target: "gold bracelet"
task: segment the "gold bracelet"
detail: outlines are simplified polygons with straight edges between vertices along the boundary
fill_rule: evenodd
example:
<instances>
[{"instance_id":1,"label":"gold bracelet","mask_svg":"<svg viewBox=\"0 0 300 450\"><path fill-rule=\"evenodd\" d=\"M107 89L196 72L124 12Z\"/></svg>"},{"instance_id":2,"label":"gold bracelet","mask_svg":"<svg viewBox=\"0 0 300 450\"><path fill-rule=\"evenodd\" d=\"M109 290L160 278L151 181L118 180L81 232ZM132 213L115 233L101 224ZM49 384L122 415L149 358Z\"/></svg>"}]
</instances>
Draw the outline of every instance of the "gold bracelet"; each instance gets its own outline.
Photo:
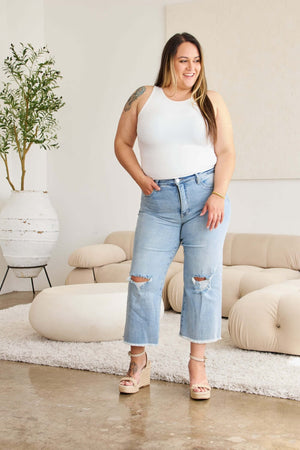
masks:
<instances>
[{"instance_id":1,"label":"gold bracelet","mask_svg":"<svg viewBox=\"0 0 300 450\"><path fill-rule=\"evenodd\" d=\"M213 191L212 194L214 194L224 199L226 199L224 198L226 197L221 194L215 191Z\"/></svg>"}]
</instances>

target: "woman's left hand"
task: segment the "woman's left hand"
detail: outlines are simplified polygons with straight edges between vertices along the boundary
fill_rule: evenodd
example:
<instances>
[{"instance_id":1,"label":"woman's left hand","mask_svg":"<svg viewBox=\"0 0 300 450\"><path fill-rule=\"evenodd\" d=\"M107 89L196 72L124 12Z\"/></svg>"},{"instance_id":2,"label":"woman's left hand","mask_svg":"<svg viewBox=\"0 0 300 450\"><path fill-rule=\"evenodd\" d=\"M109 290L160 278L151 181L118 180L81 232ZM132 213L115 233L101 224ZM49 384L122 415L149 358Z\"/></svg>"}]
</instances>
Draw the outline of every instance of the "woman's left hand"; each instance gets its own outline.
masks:
<instances>
[{"instance_id":1,"label":"woman's left hand","mask_svg":"<svg viewBox=\"0 0 300 450\"><path fill-rule=\"evenodd\" d=\"M201 213L200 216L202 216L208 212L208 216L207 227L211 230L216 227L221 223L222 223L224 216L224 199L213 194L207 199L207 200Z\"/></svg>"}]
</instances>

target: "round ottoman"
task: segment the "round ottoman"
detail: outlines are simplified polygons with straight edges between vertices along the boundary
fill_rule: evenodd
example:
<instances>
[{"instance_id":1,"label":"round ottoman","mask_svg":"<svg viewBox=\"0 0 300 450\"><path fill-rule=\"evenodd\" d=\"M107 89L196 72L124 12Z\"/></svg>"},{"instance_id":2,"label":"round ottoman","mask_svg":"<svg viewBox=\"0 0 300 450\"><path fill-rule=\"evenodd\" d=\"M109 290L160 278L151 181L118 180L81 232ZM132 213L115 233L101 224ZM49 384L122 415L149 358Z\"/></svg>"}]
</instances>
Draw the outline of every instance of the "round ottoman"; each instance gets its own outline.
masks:
<instances>
[{"instance_id":1,"label":"round ottoman","mask_svg":"<svg viewBox=\"0 0 300 450\"><path fill-rule=\"evenodd\" d=\"M300 355L300 279L296 280L290 280L254 291L241 298L234 304L230 310L228 318L228 329L233 342L236 346L244 349Z\"/></svg>"},{"instance_id":2,"label":"round ottoman","mask_svg":"<svg viewBox=\"0 0 300 450\"><path fill-rule=\"evenodd\" d=\"M49 339L62 341L85 342L118 340L123 338L126 315L127 295L128 283L95 283L91 284L83 284L59 286L45 289L36 296L31 305L29 313L29 320L33 328L40 334ZM161 306L161 318L164 312L163 300Z\"/></svg>"}]
</instances>

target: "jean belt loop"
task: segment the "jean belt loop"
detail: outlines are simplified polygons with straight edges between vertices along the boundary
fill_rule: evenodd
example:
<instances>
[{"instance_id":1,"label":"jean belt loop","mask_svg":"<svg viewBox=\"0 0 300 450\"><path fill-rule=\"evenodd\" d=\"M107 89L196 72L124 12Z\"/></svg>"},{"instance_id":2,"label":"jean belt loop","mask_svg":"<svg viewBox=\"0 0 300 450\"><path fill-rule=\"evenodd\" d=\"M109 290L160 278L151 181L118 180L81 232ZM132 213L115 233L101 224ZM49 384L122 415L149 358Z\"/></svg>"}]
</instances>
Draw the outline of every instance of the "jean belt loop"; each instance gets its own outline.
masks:
<instances>
[{"instance_id":1,"label":"jean belt loop","mask_svg":"<svg viewBox=\"0 0 300 450\"><path fill-rule=\"evenodd\" d=\"M200 180L200 174L198 173L195 174L196 183L199 184Z\"/></svg>"}]
</instances>

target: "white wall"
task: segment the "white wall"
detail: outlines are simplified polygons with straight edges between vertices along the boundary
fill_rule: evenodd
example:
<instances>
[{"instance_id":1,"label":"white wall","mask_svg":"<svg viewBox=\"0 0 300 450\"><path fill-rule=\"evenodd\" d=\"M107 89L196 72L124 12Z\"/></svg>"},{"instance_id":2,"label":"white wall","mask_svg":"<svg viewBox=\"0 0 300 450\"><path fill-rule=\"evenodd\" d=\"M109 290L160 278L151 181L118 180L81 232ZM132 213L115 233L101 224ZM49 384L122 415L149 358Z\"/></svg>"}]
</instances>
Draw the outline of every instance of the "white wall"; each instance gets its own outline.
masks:
<instances>
[{"instance_id":1,"label":"white wall","mask_svg":"<svg viewBox=\"0 0 300 450\"><path fill-rule=\"evenodd\" d=\"M299 83L300 69L300 49L299 28L300 6L299 0L231 0L224 1L216 0L202 0L170 5L166 9L166 29L168 38L183 27L200 39L204 49L204 58L207 78L210 86L225 97L235 125L235 140L238 150L234 178L239 180L282 179L300 179L300 137L298 131L298 124L300 113L300 87Z\"/></svg>"},{"instance_id":2,"label":"white wall","mask_svg":"<svg viewBox=\"0 0 300 450\"><path fill-rule=\"evenodd\" d=\"M300 215L299 210L300 180L260 180L258 181L232 181L229 190L229 194L232 206L231 223L229 229L230 232L254 233L264 233L283 234L300 235Z\"/></svg>"},{"instance_id":3,"label":"white wall","mask_svg":"<svg viewBox=\"0 0 300 450\"><path fill-rule=\"evenodd\" d=\"M139 205L140 189L119 164L114 156L113 141L121 111L130 94L139 86L154 83L159 66L161 51L165 41L165 5L177 1L155 0L106 1L88 0L45 0L41 3L37 0L27 1L26 6L39 3L45 41L56 60L56 64L63 76L60 92L67 104L59 113L60 129L59 133L60 149L47 153L48 190L53 204L60 218L60 237L49 264L49 275L54 285L63 284L69 269L66 261L71 251L77 247L103 241L108 233L115 230L134 229ZM300 220L295 210L300 185L299 180L291 181L233 181L230 188L233 212L230 231L298 234ZM15 280L12 275L6 287L11 290L31 289L29 280ZM29 10L28 16L25 12L16 21L26 21L29 29L35 18ZM38 289L48 286L42 273L35 282ZM18 40L18 31L7 30L8 40ZM1 260L0 277L5 273L5 263ZM11 12L6 4L4 10L9 17ZM22 0L13 0L19 4L23 4ZM28 40L33 39L28 33Z\"/></svg>"}]
</instances>

